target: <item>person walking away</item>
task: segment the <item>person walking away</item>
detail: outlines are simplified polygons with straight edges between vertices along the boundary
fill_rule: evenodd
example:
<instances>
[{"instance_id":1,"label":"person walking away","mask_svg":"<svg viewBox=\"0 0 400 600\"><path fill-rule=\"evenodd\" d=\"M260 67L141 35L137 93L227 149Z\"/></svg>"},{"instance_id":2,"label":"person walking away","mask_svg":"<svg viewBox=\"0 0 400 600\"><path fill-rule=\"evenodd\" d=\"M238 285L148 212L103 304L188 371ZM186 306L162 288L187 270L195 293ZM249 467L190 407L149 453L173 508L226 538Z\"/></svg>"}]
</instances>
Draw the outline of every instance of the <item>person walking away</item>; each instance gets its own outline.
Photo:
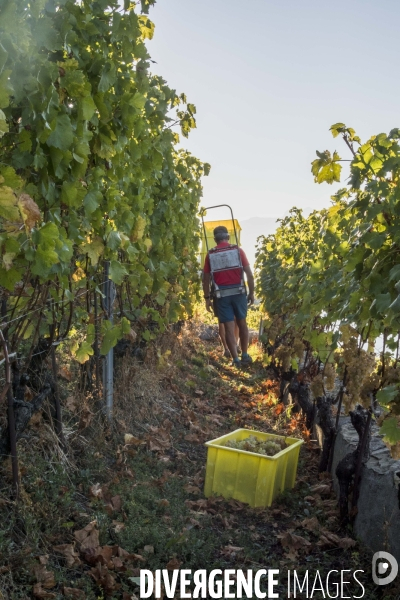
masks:
<instances>
[{"instance_id":1,"label":"person walking away","mask_svg":"<svg viewBox=\"0 0 400 600\"><path fill-rule=\"evenodd\" d=\"M224 326L227 345L233 359L233 365L250 364L252 360L248 353L249 332L246 320L248 303L252 305L254 301L254 279L249 262L244 251L239 248L242 267L216 271L213 275L215 283L221 291L221 297L215 298L216 302L219 321ZM214 238L216 245L206 256L203 271L203 289L207 312L212 312L211 287L212 279L209 253L233 247L229 244L229 234L227 228L223 226L219 226L214 229ZM224 295L224 290L239 288L243 279L243 271L246 275L249 289L248 297L243 293ZM237 344L235 337L235 316L239 331L240 344L242 351L242 361L238 358Z\"/></svg>"}]
</instances>

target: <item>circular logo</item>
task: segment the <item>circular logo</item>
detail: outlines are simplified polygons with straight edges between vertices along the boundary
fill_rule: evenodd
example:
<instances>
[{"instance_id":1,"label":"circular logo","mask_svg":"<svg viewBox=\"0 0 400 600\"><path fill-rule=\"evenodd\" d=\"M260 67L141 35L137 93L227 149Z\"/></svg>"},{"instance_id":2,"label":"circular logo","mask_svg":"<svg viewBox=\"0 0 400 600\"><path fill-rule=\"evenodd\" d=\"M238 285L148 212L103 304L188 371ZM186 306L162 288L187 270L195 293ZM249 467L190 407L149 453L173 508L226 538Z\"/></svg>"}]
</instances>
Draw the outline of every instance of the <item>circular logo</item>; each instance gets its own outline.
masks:
<instances>
[{"instance_id":1,"label":"circular logo","mask_svg":"<svg viewBox=\"0 0 400 600\"><path fill-rule=\"evenodd\" d=\"M372 562L372 576L373 580L376 585L387 585L394 581L398 573L398 564L396 559L389 553L384 551L380 551L374 554Z\"/></svg>"}]
</instances>

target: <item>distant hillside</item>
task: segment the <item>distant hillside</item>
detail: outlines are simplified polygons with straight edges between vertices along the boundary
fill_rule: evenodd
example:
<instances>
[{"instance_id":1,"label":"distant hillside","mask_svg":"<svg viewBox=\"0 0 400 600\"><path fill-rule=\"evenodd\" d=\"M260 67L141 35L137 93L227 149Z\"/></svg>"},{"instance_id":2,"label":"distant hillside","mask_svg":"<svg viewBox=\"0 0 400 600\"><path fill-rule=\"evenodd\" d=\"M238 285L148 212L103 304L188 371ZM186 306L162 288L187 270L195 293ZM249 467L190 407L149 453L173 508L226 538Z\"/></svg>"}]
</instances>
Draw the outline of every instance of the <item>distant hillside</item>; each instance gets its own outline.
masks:
<instances>
[{"instance_id":1,"label":"distant hillside","mask_svg":"<svg viewBox=\"0 0 400 600\"><path fill-rule=\"evenodd\" d=\"M246 253L251 265L253 266L255 258L255 254L257 238L262 235L268 235L274 232L278 225L275 218L262 218L255 217L245 220L240 220L240 224L242 228L241 235L241 245Z\"/></svg>"}]
</instances>

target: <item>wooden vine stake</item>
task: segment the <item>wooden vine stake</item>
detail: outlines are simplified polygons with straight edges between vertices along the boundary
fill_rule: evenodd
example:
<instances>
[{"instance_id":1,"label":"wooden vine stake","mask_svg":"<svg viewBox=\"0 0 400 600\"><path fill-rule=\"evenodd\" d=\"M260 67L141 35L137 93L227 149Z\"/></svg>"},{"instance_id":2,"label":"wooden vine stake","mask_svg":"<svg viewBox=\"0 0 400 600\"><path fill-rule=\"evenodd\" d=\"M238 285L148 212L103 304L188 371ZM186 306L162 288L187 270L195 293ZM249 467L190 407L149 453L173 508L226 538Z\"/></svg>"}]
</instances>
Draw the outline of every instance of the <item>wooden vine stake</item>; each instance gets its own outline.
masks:
<instances>
[{"instance_id":1,"label":"wooden vine stake","mask_svg":"<svg viewBox=\"0 0 400 600\"><path fill-rule=\"evenodd\" d=\"M98 401L100 397L100 391L101 387L100 382L100 365L99 342L99 334L98 311L98 306L97 291L95 286L94 293L94 326L95 330L94 349L95 364L96 384L96 396Z\"/></svg>"},{"instance_id":2,"label":"wooden vine stake","mask_svg":"<svg viewBox=\"0 0 400 600\"><path fill-rule=\"evenodd\" d=\"M104 358L103 365L103 393L106 417L111 424L113 415L113 348L111 348ZM105 261L104 266L104 281L103 285L104 301L104 306L107 319L113 324L113 306L115 298L115 288L113 283L109 277L109 271L110 265L109 261Z\"/></svg>"},{"instance_id":3,"label":"wooden vine stake","mask_svg":"<svg viewBox=\"0 0 400 600\"><path fill-rule=\"evenodd\" d=\"M52 343L51 348L51 358L53 381L53 397L55 416L55 430L60 443L64 451L66 448L65 442L62 430L62 414L59 393L57 377L57 366L55 354L55 347Z\"/></svg>"}]
</instances>

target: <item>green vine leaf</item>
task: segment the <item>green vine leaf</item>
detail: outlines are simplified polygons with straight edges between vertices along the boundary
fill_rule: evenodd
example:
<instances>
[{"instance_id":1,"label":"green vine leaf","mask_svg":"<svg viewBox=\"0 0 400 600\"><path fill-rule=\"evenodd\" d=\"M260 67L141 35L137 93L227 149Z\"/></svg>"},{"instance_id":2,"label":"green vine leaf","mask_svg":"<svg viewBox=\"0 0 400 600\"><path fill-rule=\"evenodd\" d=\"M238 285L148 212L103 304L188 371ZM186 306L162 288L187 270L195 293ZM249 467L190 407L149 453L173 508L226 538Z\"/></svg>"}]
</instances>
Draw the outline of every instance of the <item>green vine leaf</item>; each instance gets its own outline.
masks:
<instances>
[{"instance_id":1,"label":"green vine leaf","mask_svg":"<svg viewBox=\"0 0 400 600\"><path fill-rule=\"evenodd\" d=\"M83 341L85 342L82 342L75 354L75 358L79 363L83 364L89 360L90 356L93 356L94 352L93 348L92 347L87 341Z\"/></svg>"},{"instance_id":2,"label":"green vine leaf","mask_svg":"<svg viewBox=\"0 0 400 600\"><path fill-rule=\"evenodd\" d=\"M384 420L379 432L379 434L384 436L384 441L388 442L393 445L400 441L400 427L397 419L392 417L388 417Z\"/></svg>"}]
</instances>

